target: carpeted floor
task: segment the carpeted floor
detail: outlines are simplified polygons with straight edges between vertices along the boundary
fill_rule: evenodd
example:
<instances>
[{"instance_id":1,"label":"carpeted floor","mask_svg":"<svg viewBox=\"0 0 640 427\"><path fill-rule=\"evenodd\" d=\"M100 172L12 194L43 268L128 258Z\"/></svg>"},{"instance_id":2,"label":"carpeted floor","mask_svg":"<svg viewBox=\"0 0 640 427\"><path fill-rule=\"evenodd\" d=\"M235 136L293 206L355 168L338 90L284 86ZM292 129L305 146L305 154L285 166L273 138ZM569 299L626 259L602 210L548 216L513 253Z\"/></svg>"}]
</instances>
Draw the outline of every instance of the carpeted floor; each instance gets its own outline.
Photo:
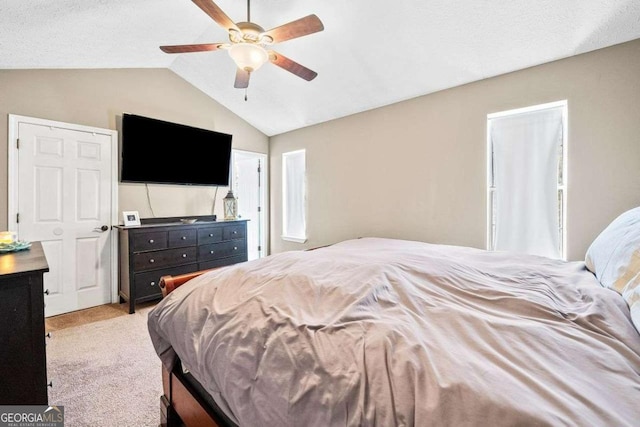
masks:
<instances>
[{"instance_id":1,"label":"carpeted floor","mask_svg":"<svg viewBox=\"0 0 640 427\"><path fill-rule=\"evenodd\" d=\"M65 409L65 427L159 426L160 405L159 400L162 393L161 365L150 341L146 323L148 313L154 306L137 309L135 314L121 316L56 331L47 346L47 378L54 383L49 390L49 405L63 405Z\"/></svg>"},{"instance_id":2,"label":"carpeted floor","mask_svg":"<svg viewBox=\"0 0 640 427\"><path fill-rule=\"evenodd\" d=\"M45 329L47 333L102 320L128 315L129 304L127 302L121 303L106 304L71 312L60 315L45 318ZM135 304L137 310L147 307L151 307L156 305L158 300L148 302Z\"/></svg>"},{"instance_id":3,"label":"carpeted floor","mask_svg":"<svg viewBox=\"0 0 640 427\"><path fill-rule=\"evenodd\" d=\"M109 319L125 315L128 313L128 303L116 304L108 304L68 313L51 317L45 318L45 331L52 332L97 321Z\"/></svg>"}]
</instances>

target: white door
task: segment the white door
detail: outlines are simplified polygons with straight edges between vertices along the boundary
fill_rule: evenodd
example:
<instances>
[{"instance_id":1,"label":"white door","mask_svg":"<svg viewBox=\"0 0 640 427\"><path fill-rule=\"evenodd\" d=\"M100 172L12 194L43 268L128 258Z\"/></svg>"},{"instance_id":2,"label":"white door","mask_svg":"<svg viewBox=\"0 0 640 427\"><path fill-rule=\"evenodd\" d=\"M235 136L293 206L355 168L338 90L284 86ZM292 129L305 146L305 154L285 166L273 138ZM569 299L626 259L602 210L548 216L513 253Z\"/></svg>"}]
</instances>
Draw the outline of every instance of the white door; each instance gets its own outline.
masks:
<instances>
[{"instance_id":1,"label":"white door","mask_svg":"<svg viewBox=\"0 0 640 427\"><path fill-rule=\"evenodd\" d=\"M265 256L266 232L265 204L266 192L266 154L237 150L233 150L232 167L232 181L233 189L238 202L238 214L241 219L248 219L247 228L248 261Z\"/></svg>"},{"instance_id":2,"label":"white door","mask_svg":"<svg viewBox=\"0 0 640 427\"><path fill-rule=\"evenodd\" d=\"M46 121L38 119L29 121L17 119L14 125L17 129L17 159L15 166L13 187L17 186L17 194L13 194L15 210L15 226L20 240L41 241L51 270L44 275L44 286L48 293L45 298L45 315L50 316L108 303L112 301L112 234L111 229L113 213L113 145L117 140L114 136L114 131L99 129L85 130L82 126Z\"/></svg>"}]
</instances>

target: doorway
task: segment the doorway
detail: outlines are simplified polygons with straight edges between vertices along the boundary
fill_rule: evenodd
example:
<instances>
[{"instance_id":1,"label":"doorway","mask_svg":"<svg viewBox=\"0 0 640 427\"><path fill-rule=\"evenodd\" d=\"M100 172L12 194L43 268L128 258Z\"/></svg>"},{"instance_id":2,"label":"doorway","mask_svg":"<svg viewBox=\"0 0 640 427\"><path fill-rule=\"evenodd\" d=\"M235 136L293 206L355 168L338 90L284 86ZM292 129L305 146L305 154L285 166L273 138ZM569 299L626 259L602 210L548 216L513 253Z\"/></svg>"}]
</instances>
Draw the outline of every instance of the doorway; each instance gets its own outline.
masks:
<instances>
[{"instance_id":1,"label":"doorway","mask_svg":"<svg viewBox=\"0 0 640 427\"><path fill-rule=\"evenodd\" d=\"M9 114L9 170L8 225L10 230L17 232L20 240L41 242L51 271L44 274L45 302L45 317L51 316L117 301L117 276L116 237L110 227L117 222L117 131Z\"/></svg>"},{"instance_id":2,"label":"doorway","mask_svg":"<svg viewBox=\"0 0 640 427\"><path fill-rule=\"evenodd\" d=\"M248 219L247 228L248 261L266 256L266 213L265 205L267 189L266 181L267 171L267 156L266 154L233 149L232 154L232 186L238 202L238 214L241 219Z\"/></svg>"}]
</instances>

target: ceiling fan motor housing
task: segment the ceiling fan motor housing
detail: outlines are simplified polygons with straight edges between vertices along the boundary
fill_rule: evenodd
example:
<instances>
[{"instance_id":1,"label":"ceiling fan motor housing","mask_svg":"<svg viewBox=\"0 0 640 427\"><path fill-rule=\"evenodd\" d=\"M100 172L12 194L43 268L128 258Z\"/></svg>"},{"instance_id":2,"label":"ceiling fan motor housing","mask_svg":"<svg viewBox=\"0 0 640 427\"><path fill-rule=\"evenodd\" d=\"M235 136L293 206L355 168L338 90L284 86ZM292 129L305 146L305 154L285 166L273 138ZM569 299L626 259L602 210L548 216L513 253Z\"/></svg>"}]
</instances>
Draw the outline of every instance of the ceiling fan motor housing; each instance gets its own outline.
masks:
<instances>
[{"instance_id":1,"label":"ceiling fan motor housing","mask_svg":"<svg viewBox=\"0 0 640 427\"><path fill-rule=\"evenodd\" d=\"M266 31L260 26L251 22L239 22L235 25L242 31L239 33L232 28L229 32L229 38L231 42L236 43L245 42L252 43L269 44L274 41L271 37L261 35Z\"/></svg>"}]
</instances>

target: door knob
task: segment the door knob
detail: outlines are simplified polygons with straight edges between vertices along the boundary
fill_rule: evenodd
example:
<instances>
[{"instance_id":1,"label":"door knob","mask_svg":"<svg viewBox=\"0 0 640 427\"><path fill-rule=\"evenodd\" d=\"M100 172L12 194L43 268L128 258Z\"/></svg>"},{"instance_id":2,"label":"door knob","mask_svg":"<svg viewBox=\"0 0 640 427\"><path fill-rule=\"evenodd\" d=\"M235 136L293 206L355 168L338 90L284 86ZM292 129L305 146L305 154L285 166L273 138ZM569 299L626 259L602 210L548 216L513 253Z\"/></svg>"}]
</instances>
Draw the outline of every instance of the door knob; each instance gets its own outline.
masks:
<instances>
[{"instance_id":1,"label":"door knob","mask_svg":"<svg viewBox=\"0 0 640 427\"><path fill-rule=\"evenodd\" d=\"M109 227L106 225L104 225L100 227L96 227L92 230L94 231L97 232L104 232L108 231Z\"/></svg>"}]
</instances>

